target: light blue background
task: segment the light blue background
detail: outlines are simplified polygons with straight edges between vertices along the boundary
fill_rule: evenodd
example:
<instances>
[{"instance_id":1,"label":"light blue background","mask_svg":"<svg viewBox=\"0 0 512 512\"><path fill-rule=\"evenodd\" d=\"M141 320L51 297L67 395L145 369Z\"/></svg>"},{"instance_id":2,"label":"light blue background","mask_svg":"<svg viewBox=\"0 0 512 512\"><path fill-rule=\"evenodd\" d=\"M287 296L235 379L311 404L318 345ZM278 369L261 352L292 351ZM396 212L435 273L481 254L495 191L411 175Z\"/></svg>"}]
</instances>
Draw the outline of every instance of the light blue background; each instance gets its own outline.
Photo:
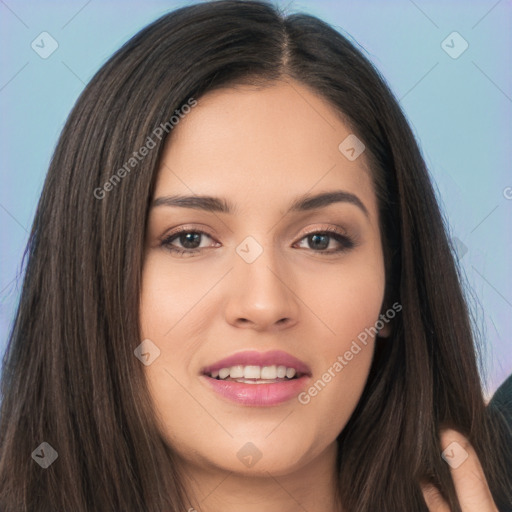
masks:
<instances>
[{"instance_id":1,"label":"light blue background","mask_svg":"<svg viewBox=\"0 0 512 512\"><path fill-rule=\"evenodd\" d=\"M512 211L512 188L512 122L512 3L505 0L441 1L313 0L277 3L289 11L304 11L322 18L359 43L386 79L400 102L419 140L425 158L435 180L451 232L467 249L460 245L461 264L467 277L467 285L479 300L470 304L475 321L486 342L487 393L491 394L512 370L512 289L511 285ZM0 220L0 350L3 354L21 284L16 278L37 202L54 147L67 116L85 84L116 49L140 29L164 13L191 2L162 1L104 1L74 2L5 0L0 2L1 51L0 56L1 165ZM31 44L42 31L50 33L60 46L49 58L43 59L31 49ZM454 31L458 31L470 45L458 59L451 58L441 47L441 42Z\"/></svg>"}]
</instances>

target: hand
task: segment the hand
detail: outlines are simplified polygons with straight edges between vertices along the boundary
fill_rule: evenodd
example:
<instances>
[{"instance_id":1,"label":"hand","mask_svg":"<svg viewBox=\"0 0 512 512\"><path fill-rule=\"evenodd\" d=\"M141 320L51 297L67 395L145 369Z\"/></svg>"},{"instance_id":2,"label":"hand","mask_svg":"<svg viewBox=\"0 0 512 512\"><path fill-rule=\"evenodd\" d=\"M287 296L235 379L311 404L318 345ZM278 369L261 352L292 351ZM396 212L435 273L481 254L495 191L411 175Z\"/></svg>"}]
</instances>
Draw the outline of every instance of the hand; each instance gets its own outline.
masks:
<instances>
[{"instance_id":1,"label":"hand","mask_svg":"<svg viewBox=\"0 0 512 512\"><path fill-rule=\"evenodd\" d=\"M490 491L480 462L473 448L465 437L455 430L448 429L441 432L441 444L445 460L450 466L450 470L459 502L463 512L498 512ZM430 512L451 512L448 505L441 495L437 488L432 485L422 485L423 495Z\"/></svg>"}]
</instances>

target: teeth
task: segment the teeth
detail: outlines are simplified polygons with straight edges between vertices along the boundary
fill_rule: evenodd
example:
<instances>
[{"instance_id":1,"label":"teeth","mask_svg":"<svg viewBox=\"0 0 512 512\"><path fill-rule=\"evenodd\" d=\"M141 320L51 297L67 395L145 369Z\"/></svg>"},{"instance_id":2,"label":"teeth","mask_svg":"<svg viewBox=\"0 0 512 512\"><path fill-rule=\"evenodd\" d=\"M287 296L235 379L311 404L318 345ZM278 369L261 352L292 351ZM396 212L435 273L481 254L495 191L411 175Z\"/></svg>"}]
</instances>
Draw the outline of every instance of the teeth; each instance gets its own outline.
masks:
<instances>
[{"instance_id":1,"label":"teeth","mask_svg":"<svg viewBox=\"0 0 512 512\"><path fill-rule=\"evenodd\" d=\"M260 379L261 375L261 368L258 366L245 366L244 371L244 375L243 375L245 379Z\"/></svg>"},{"instance_id":2,"label":"teeth","mask_svg":"<svg viewBox=\"0 0 512 512\"><path fill-rule=\"evenodd\" d=\"M281 365L262 366L250 365L245 366L241 365L235 365L235 366L223 368L216 371L211 372L210 375L213 378L226 379L229 377L235 379L239 382L252 383L262 383L273 382L277 379L283 379L285 378L292 379L297 373L295 368L288 367Z\"/></svg>"},{"instance_id":3,"label":"teeth","mask_svg":"<svg viewBox=\"0 0 512 512\"><path fill-rule=\"evenodd\" d=\"M230 368L229 376L232 378L240 378L244 377L244 366L242 365L238 365Z\"/></svg>"},{"instance_id":4,"label":"teeth","mask_svg":"<svg viewBox=\"0 0 512 512\"><path fill-rule=\"evenodd\" d=\"M296 373L296 370L293 368L287 368L286 371L286 377L290 379L294 377Z\"/></svg>"},{"instance_id":5,"label":"teeth","mask_svg":"<svg viewBox=\"0 0 512 512\"><path fill-rule=\"evenodd\" d=\"M277 378L277 369L275 365L271 366L266 366L261 369L261 379L267 379L272 380Z\"/></svg>"},{"instance_id":6,"label":"teeth","mask_svg":"<svg viewBox=\"0 0 512 512\"><path fill-rule=\"evenodd\" d=\"M219 370L219 377L220 379L224 379L228 377L230 374L230 369L228 368L223 368Z\"/></svg>"},{"instance_id":7,"label":"teeth","mask_svg":"<svg viewBox=\"0 0 512 512\"><path fill-rule=\"evenodd\" d=\"M275 380L261 380L241 379L236 379L236 382L246 383L247 384L258 384L275 383Z\"/></svg>"}]
</instances>

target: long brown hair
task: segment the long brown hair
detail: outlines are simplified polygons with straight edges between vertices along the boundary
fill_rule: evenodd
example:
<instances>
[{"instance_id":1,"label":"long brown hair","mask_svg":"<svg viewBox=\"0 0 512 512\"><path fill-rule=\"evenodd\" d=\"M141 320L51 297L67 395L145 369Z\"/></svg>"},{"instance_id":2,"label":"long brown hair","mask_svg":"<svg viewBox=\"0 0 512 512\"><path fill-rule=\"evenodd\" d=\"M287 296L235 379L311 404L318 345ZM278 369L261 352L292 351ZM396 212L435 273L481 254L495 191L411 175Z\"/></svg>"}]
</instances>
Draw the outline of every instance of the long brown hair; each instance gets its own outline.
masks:
<instances>
[{"instance_id":1,"label":"long brown hair","mask_svg":"<svg viewBox=\"0 0 512 512\"><path fill-rule=\"evenodd\" d=\"M495 500L502 509L512 505L512 481L499 450L511 455L486 411L479 377L474 338L454 258L425 163L398 103L375 68L350 41L318 18L302 14L286 16L266 2L227 0L191 5L166 14L136 34L106 62L86 87L69 116L53 156L33 224L25 255L27 263L22 292L3 362L0 431L0 505L3 512L86 511L184 511L190 504L182 484L177 454L163 440L156 425L142 366L132 352L140 343L138 315L147 213L163 148L172 126L159 138L154 132L194 97L197 101L209 90L239 83L268 84L287 76L299 81L329 101L367 147L377 196L387 272L386 302L398 301L404 309L394 320L392 338L378 341L368 383L353 415L339 436L339 496L346 510L361 512L427 511L418 482L427 480L437 485L454 511L460 511L447 465L441 458L438 434L441 425L453 426L469 437L484 467ZM58 452L58 459L45 470L33 461L32 452L44 441ZM134 152L149 144L148 136L155 144L145 156L127 165Z\"/></svg>"}]
</instances>

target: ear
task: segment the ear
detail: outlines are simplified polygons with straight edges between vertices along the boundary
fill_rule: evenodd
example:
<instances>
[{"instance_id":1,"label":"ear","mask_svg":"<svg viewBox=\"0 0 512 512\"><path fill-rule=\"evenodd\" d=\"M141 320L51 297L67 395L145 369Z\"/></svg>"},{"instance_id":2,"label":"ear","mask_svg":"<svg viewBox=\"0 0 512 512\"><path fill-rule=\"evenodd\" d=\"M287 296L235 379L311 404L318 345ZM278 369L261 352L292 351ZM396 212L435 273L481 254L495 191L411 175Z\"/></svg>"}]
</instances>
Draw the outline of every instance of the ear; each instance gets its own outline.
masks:
<instances>
[{"instance_id":1,"label":"ear","mask_svg":"<svg viewBox=\"0 0 512 512\"><path fill-rule=\"evenodd\" d=\"M378 332L378 336L381 338L387 338L391 336L392 330L391 322L387 322L382 329Z\"/></svg>"},{"instance_id":2,"label":"ear","mask_svg":"<svg viewBox=\"0 0 512 512\"><path fill-rule=\"evenodd\" d=\"M378 332L378 337L383 338L389 338L393 331L393 319L395 315L392 317L388 317L387 314L390 309L394 309L388 305L388 301L385 301L382 307L381 315L380 313L379 317L380 323L384 325Z\"/></svg>"}]
</instances>

